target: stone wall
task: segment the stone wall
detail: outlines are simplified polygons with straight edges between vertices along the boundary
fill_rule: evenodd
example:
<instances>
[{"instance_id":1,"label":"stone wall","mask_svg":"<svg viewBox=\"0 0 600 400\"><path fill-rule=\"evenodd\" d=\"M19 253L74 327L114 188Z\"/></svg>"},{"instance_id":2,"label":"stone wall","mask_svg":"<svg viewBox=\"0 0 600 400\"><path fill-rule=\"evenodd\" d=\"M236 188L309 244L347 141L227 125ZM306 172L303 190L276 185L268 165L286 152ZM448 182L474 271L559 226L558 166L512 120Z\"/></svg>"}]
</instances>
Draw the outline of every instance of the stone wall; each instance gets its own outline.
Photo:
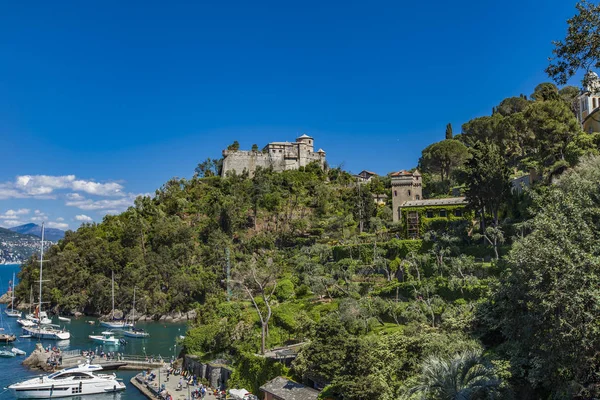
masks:
<instances>
[{"instance_id":1,"label":"stone wall","mask_svg":"<svg viewBox=\"0 0 600 400\"><path fill-rule=\"evenodd\" d=\"M281 153L277 152L239 151L223 150L223 162L222 175L224 176L230 171L234 171L238 174L242 174L244 170L248 171L249 175L253 176L257 167L267 168L272 167L274 171L279 172L296 169L307 165L315 161L319 162L324 166L325 157L318 153L309 153L302 151L299 152L297 146L290 146L296 149L282 149Z\"/></svg>"},{"instance_id":2,"label":"stone wall","mask_svg":"<svg viewBox=\"0 0 600 400\"><path fill-rule=\"evenodd\" d=\"M226 384L232 373L231 369L225 365L223 360L218 360L208 363L201 363L197 356L187 355L184 358L183 369L197 376L198 379L207 379L211 388L216 388L225 389Z\"/></svg>"}]
</instances>

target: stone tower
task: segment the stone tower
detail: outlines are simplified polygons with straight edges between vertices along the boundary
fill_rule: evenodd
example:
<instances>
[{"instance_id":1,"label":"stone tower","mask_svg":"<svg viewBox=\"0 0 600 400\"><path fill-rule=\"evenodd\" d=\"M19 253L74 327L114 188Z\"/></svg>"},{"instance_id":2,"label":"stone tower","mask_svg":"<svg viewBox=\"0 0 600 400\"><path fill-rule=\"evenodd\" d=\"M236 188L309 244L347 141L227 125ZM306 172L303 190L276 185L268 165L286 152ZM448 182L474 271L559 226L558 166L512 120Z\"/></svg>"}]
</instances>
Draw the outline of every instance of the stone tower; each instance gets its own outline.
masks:
<instances>
[{"instance_id":1,"label":"stone tower","mask_svg":"<svg viewBox=\"0 0 600 400\"><path fill-rule=\"evenodd\" d=\"M422 200L422 177L418 170L411 173L403 170L392 174L391 173L392 196L393 222L398 222L400 219L400 212L399 208L407 201L418 200Z\"/></svg>"}]
</instances>

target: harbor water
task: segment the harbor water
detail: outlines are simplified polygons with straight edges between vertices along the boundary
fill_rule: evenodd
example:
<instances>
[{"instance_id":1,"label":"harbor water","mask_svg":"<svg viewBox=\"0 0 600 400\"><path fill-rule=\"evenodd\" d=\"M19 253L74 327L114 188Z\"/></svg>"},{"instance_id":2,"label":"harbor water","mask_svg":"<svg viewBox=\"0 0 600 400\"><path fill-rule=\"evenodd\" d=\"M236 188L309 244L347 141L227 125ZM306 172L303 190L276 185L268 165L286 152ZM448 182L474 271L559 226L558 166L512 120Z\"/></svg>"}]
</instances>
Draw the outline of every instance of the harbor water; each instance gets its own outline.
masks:
<instances>
[{"instance_id":1,"label":"harbor water","mask_svg":"<svg viewBox=\"0 0 600 400\"><path fill-rule=\"evenodd\" d=\"M96 321L96 318L84 317L78 319L72 318L71 322L63 322L53 317L53 323L63 326L68 329L71 334L71 339L67 341L58 341L42 340L43 347L56 346L64 350L99 350L119 352L123 354L131 354L152 357L161 356L164 360L169 360L181 350L180 346L175 342L178 337L185 334L186 324L182 324L151 322L139 322L135 326L145 330L150 334L150 338L126 338L127 344L123 346L102 346L93 342L87 336L91 334L98 334L106 329L97 324L91 325L87 321ZM1 306L3 332L13 333L17 335L17 341L12 344L0 345L0 350L4 347L8 350L14 346L25 351L28 355L11 358L0 358L0 400L13 398L10 392L3 389L10 384L41 374L41 371L31 371L20 364L34 350L37 340L33 339L18 338L22 333L20 327L16 322L16 318L9 318L4 313L5 305ZM92 400L125 399L129 400L146 399L137 389L128 382L138 372L134 371L117 371L117 376L123 379L127 387L126 391L120 393L78 397L72 397L72 399L83 398ZM0 293L6 292L13 273L19 273L19 265L0 265Z\"/></svg>"}]
</instances>

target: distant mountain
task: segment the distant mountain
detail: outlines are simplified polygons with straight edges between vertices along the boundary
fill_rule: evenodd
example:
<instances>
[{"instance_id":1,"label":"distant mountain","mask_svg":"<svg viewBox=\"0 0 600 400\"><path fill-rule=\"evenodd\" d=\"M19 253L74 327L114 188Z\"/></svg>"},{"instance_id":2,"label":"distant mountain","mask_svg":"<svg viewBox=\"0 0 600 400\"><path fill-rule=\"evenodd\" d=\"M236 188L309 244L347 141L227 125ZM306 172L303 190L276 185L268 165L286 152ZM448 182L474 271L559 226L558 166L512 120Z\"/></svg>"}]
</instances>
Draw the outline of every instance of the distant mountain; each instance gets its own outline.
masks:
<instances>
[{"instance_id":1,"label":"distant mountain","mask_svg":"<svg viewBox=\"0 0 600 400\"><path fill-rule=\"evenodd\" d=\"M41 226L33 223L22 225L10 228L11 231L27 235L33 235L41 238ZM52 228L45 228L45 240L56 242L64 237L64 231L58 229Z\"/></svg>"},{"instance_id":2,"label":"distant mountain","mask_svg":"<svg viewBox=\"0 0 600 400\"><path fill-rule=\"evenodd\" d=\"M27 259L33 254L39 251L40 241L38 236L18 233L8 229L0 228L0 264L4 264L21 263ZM53 244L48 242L47 242L45 247Z\"/></svg>"}]
</instances>

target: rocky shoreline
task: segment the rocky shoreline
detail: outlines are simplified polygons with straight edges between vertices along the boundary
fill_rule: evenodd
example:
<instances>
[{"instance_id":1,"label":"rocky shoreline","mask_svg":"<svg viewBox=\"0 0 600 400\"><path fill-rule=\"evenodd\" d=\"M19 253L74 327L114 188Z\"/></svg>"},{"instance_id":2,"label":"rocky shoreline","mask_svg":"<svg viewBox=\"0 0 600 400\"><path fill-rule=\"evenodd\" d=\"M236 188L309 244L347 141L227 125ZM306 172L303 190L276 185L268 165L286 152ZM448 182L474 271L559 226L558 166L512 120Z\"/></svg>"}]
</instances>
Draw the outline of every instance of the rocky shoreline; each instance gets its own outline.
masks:
<instances>
[{"instance_id":1,"label":"rocky shoreline","mask_svg":"<svg viewBox=\"0 0 600 400\"><path fill-rule=\"evenodd\" d=\"M171 323L177 323L191 321L195 320L197 314L195 310L184 312L173 312L162 315L147 315L138 311L135 312L135 321L147 321L145 322L157 321ZM64 314L77 318L85 316L90 316L97 317L101 320L107 320L112 319L111 313L104 315L92 314L88 314L75 310L64 313L64 310L60 310L56 306L53 310L48 310L50 314L62 315ZM132 313L125 315L123 311L119 310L115 310L114 317L116 319L126 319L131 321L133 317ZM0 296L0 304L9 304L11 301L11 296L10 291ZM27 303L22 302L14 305L16 309L23 310L29 310L31 305Z\"/></svg>"}]
</instances>

